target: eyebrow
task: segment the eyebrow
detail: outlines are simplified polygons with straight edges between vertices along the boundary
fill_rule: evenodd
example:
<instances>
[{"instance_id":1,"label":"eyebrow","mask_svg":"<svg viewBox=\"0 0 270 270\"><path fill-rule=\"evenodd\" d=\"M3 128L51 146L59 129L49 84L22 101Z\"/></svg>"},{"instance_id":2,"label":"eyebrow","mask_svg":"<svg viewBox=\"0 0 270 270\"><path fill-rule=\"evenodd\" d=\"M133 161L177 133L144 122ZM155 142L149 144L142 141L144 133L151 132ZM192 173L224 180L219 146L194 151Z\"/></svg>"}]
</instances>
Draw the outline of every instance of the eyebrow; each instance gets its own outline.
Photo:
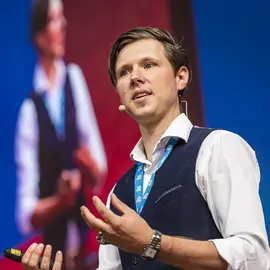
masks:
<instances>
[{"instance_id":1,"label":"eyebrow","mask_svg":"<svg viewBox=\"0 0 270 270\"><path fill-rule=\"evenodd\" d=\"M140 59L139 62L141 64L147 62L159 62L159 59L151 57L144 57ZM131 66L132 65L127 63L120 66L120 67L116 69L116 74L117 74L122 70Z\"/></svg>"}]
</instances>

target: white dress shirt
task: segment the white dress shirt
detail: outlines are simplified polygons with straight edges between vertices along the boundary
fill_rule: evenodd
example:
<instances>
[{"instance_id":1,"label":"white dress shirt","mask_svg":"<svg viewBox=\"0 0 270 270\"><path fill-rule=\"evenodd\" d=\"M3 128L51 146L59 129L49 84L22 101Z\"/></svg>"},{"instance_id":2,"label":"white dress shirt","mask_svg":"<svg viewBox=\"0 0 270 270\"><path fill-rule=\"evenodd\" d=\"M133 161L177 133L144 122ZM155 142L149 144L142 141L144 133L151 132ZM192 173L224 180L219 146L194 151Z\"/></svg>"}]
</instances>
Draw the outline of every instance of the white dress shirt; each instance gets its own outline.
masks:
<instances>
[{"instance_id":1,"label":"white dress shirt","mask_svg":"<svg viewBox=\"0 0 270 270\"><path fill-rule=\"evenodd\" d=\"M61 117L61 96L65 83L66 70L68 69L69 75L76 113L76 120L78 131L80 145L87 145L92 156L101 170L106 174L107 170L107 164L106 157L91 99L85 79L81 70L77 65L73 64L66 66L62 60L56 61L56 79L51 91L46 92L49 87L49 82L41 65L36 66L33 79L33 88L40 93L47 92L47 101L47 104L49 108L48 112L53 123L58 122ZM23 103L19 112L15 138L15 158L17 173L17 192L16 219L20 232L26 234L32 232L33 230L30 220L34 210L39 194L39 177L38 154L38 142L39 134L36 110L34 103L29 97ZM71 232L75 230L74 226L70 222L69 239L73 238L72 243L75 245L76 240Z\"/></svg>"},{"instance_id":2,"label":"white dress shirt","mask_svg":"<svg viewBox=\"0 0 270 270\"><path fill-rule=\"evenodd\" d=\"M196 163L195 177L197 186L208 205L216 225L224 239L210 239L215 245L222 258L228 262L228 269L232 270L266 270L270 269L270 255L266 230L263 212L258 190L259 190L260 172L255 153L245 140L233 133L222 130L215 130L207 136L201 146ZM152 158L153 162L148 161L145 155L142 139L138 142L131 153L131 158L136 162L141 162L145 164L144 185L144 190L146 189L152 173L163 153L166 145L170 137L178 137L188 142L190 132L193 126L185 114L180 114L171 124L156 145L153 151ZM99 249L99 270L118 270L122 269L118 248L112 245L101 245ZM107 203L107 207L110 207L110 195L113 191L114 187L108 197Z\"/></svg>"}]
</instances>

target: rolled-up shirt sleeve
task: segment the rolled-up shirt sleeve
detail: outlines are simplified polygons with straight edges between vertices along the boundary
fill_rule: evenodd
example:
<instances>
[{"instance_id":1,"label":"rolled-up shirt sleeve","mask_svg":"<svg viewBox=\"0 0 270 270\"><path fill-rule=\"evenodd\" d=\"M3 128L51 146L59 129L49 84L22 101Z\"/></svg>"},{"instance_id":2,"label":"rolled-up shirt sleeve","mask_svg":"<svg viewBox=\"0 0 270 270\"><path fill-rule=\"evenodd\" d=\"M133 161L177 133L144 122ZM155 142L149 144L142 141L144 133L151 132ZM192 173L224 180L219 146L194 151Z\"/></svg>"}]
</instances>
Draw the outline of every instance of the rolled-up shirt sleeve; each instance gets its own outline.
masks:
<instances>
[{"instance_id":1,"label":"rolled-up shirt sleeve","mask_svg":"<svg viewBox=\"0 0 270 270\"><path fill-rule=\"evenodd\" d=\"M95 113L94 108L89 90L84 76L79 66L71 63L68 67L72 78L71 82L73 87L74 103L75 101L77 119L80 137L80 143L87 145L90 152L92 156L96 162L101 171L105 174L107 174L107 160L101 134L99 128Z\"/></svg>"},{"instance_id":2,"label":"rolled-up shirt sleeve","mask_svg":"<svg viewBox=\"0 0 270 270\"><path fill-rule=\"evenodd\" d=\"M216 224L225 239L211 239L221 257L228 262L228 269L233 270L265 270L270 269L270 255L263 211L259 193L260 171L255 152L253 150L244 139L233 133L225 131L214 131L205 139L203 150L198 157L197 179L199 188L203 193Z\"/></svg>"},{"instance_id":3,"label":"rolled-up shirt sleeve","mask_svg":"<svg viewBox=\"0 0 270 270\"><path fill-rule=\"evenodd\" d=\"M34 105L30 99L26 99L23 103L20 109L18 117L15 135L15 146L14 144L17 184L17 197L15 215L16 222L21 233L26 234L32 232L31 218L39 195L38 184L39 175L38 166L38 156L37 149L38 145L37 136L38 130L36 124L36 114Z\"/></svg>"}]
</instances>

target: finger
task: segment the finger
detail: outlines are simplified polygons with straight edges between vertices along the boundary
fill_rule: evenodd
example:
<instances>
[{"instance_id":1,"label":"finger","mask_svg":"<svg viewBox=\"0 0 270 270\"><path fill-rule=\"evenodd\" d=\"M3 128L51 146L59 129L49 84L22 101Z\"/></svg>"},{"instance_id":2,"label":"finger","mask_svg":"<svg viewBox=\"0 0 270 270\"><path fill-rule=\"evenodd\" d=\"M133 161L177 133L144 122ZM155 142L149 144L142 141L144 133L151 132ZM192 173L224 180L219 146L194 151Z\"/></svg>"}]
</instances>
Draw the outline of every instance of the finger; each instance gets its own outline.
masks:
<instances>
[{"instance_id":1,"label":"finger","mask_svg":"<svg viewBox=\"0 0 270 270\"><path fill-rule=\"evenodd\" d=\"M109 233L111 230L110 226L103 221L97 218L84 206L82 206L81 209L81 214L85 222L98 233L101 229L101 231L105 231Z\"/></svg>"},{"instance_id":2,"label":"finger","mask_svg":"<svg viewBox=\"0 0 270 270\"><path fill-rule=\"evenodd\" d=\"M81 185L81 178L76 176L77 177L72 177L72 178L70 182L71 186L71 190L76 192L77 191L80 189Z\"/></svg>"},{"instance_id":3,"label":"finger","mask_svg":"<svg viewBox=\"0 0 270 270\"><path fill-rule=\"evenodd\" d=\"M53 270L60 270L62 267L63 259L63 255L61 251L57 251L55 258L55 264L54 262Z\"/></svg>"},{"instance_id":4,"label":"finger","mask_svg":"<svg viewBox=\"0 0 270 270\"><path fill-rule=\"evenodd\" d=\"M72 182L73 183L76 185L81 182L81 174L79 169L75 169L71 171L70 171L69 175L70 179Z\"/></svg>"},{"instance_id":5,"label":"finger","mask_svg":"<svg viewBox=\"0 0 270 270\"><path fill-rule=\"evenodd\" d=\"M66 180L70 178L70 172L66 170L64 170L61 172L61 176L60 176L62 180Z\"/></svg>"},{"instance_id":6,"label":"finger","mask_svg":"<svg viewBox=\"0 0 270 270\"><path fill-rule=\"evenodd\" d=\"M131 208L130 208L120 200L117 197L114 193L111 196L111 202L114 207L119 211L124 214L125 214L131 210Z\"/></svg>"},{"instance_id":7,"label":"finger","mask_svg":"<svg viewBox=\"0 0 270 270\"><path fill-rule=\"evenodd\" d=\"M28 266L29 261L33 252L36 249L34 248L38 245L35 243L33 243L27 250L23 256L22 258L22 262L21 260L23 267L23 269L28 270L29 267Z\"/></svg>"},{"instance_id":8,"label":"finger","mask_svg":"<svg viewBox=\"0 0 270 270\"><path fill-rule=\"evenodd\" d=\"M42 253L42 252L44 248L44 244L41 243L39 244L35 247L34 251L33 251L28 264L29 264L29 268L32 270L34 270L38 269L38 262Z\"/></svg>"},{"instance_id":9,"label":"finger","mask_svg":"<svg viewBox=\"0 0 270 270\"><path fill-rule=\"evenodd\" d=\"M41 264L41 269L50 269L51 255L52 247L49 245L47 245L45 249Z\"/></svg>"},{"instance_id":10,"label":"finger","mask_svg":"<svg viewBox=\"0 0 270 270\"><path fill-rule=\"evenodd\" d=\"M93 202L95 206L95 207L104 220L109 223L112 224L113 224L118 217L118 216L114 214L111 210L107 208L101 200L96 196L93 197Z\"/></svg>"},{"instance_id":11,"label":"finger","mask_svg":"<svg viewBox=\"0 0 270 270\"><path fill-rule=\"evenodd\" d=\"M75 181L74 181L73 185L72 190L76 192L79 190L80 190L81 186L81 180L79 179Z\"/></svg>"}]
</instances>

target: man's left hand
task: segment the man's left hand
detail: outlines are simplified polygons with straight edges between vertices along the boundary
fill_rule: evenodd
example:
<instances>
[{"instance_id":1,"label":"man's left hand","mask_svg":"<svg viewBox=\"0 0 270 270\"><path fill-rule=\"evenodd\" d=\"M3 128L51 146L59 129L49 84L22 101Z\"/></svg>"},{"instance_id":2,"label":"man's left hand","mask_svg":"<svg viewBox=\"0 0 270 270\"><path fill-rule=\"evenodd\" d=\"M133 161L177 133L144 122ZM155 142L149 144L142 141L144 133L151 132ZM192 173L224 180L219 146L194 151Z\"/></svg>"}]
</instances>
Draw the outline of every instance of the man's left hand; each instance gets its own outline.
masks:
<instances>
[{"instance_id":1,"label":"man's left hand","mask_svg":"<svg viewBox=\"0 0 270 270\"><path fill-rule=\"evenodd\" d=\"M97 218L84 206L81 207L81 212L82 216L86 223L98 233L102 232L105 238L108 243L116 246L124 251L134 253L141 254L150 241L153 233L153 231L144 219L141 218L134 210L130 208L118 199L113 193L111 197L111 202L114 207L123 215L119 216L115 214L103 204L101 200L96 196L93 197L93 202L97 210L101 216L104 220Z\"/></svg>"}]
</instances>

